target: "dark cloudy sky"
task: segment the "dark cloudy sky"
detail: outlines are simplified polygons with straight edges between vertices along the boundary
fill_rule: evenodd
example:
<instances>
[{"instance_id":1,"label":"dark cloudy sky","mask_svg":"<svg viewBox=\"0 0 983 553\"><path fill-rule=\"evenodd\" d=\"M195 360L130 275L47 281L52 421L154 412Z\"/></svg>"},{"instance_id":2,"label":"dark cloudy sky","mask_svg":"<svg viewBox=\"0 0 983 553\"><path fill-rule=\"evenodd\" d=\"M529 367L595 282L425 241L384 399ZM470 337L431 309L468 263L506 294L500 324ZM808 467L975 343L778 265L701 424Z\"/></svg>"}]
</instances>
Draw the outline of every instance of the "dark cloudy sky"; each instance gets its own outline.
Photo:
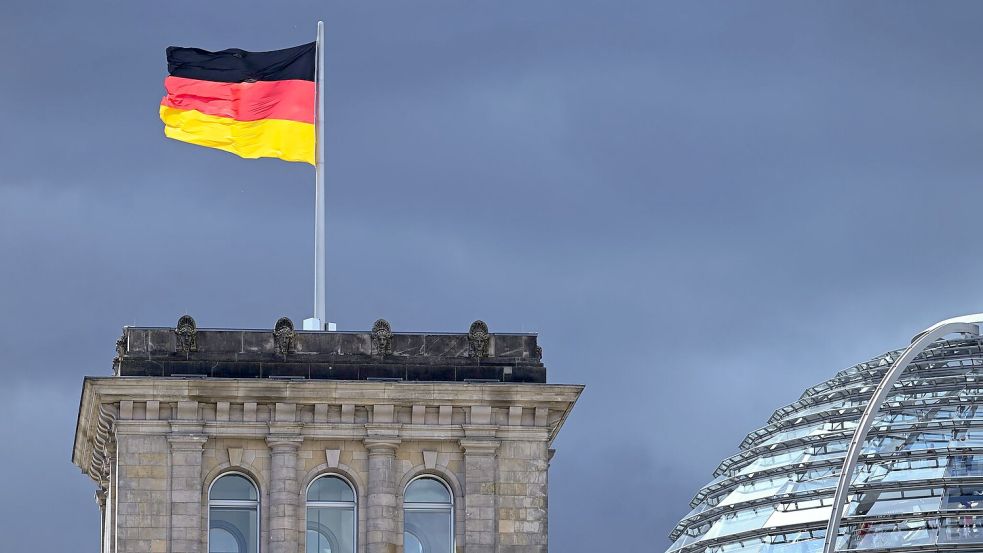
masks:
<instances>
[{"instance_id":1,"label":"dark cloudy sky","mask_svg":"<svg viewBox=\"0 0 983 553\"><path fill-rule=\"evenodd\" d=\"M588 385L559 439L551 475L552 552L663 551L667 534L716 465L773 411L837 370L903 344L914 332L941 318L981 310L983 170L983 5L957 2L258 2L238 1L92 2L4 2L0 17L0 405L0 551L95 551L99 525L92 484L69 463L81 378L110 373L114 342L123 324L172 325L186 310L203 326L270 327L281 314L300 322L311 311L313 179L310 167L273 160L254 161L165 139L157 116L168 45L266 50L312 41L318 17L327 25L328 312L342 329L365 329L382 316L397 330L463 331L478 317L494 331L540 331L551 381Z\"/></svg>"}]
</instances>

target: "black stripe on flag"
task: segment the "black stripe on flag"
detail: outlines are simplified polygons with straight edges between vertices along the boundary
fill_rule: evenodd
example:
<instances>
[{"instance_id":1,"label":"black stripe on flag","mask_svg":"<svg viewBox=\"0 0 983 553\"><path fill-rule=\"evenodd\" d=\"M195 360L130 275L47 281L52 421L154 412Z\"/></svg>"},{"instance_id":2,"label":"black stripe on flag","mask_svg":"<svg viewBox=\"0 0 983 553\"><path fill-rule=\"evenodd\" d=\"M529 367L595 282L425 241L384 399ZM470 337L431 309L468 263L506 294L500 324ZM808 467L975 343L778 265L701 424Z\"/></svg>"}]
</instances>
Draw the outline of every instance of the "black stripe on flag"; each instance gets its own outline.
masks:
<instances>
[{"instance_id":1,"label":"black stripe on flag","mask_svg":"<svg viewBox=\"0 0 983 553\"><path fill-rule=\"evenodd\" d=\"M168 71L171 76L218 82L233 82L295 80L315 81L316 44L312 42L307 44L285 49L265 52L250 52L238 49L228 49L216 52L212 52L196 48L178 47L168 47L166 51L168 66Z\"/></svg>"}]
</instances>

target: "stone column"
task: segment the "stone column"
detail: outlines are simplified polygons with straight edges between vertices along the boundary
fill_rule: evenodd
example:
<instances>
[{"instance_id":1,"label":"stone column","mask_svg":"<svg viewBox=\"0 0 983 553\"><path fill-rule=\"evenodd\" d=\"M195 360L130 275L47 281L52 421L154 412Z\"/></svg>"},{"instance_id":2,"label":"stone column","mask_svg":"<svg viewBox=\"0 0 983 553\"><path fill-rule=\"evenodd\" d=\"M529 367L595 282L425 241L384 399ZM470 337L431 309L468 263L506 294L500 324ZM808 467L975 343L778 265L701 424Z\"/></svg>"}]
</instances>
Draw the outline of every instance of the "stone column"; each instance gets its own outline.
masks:
<instances>
[{"instance_id":1,"label":"stone column","mask_svg":"<svg viewBox=\"0 0 983 553\"><path fill-rule=\"evenodd\" d=\"M104 511L102 537L102 553L115 553L116 549L115 539L116 533L116 507L118 490L117 485L117 449L115 440L107 444L105 462L108 468Z\"/></svg>"},{"instance_id":2,"label":"stone column","mask_svg":"<svg viewBox=\"0 0 983 553\"><path fill-rule=\"evenodd\" d=\"M465 536L464 553L495 553L497 545L497 530L496 452L501 442L488 436L479 435L459 440L465 454Z\"/></svg>"},{"instance_id":3,"label":"stone column","mask_svg":"<svg viewBox=\"0 0 983 553\"><path fill-rule=\"evenodd\" d=\"M202 501L203 487L201 470L203 450L203 446L207 439L203 434L172 434L167 438L170 445L171 467L170 553L200 553L204 551L202 541L204 534L202 530Z\"/></svg>"},{"instance_id":4,"label":"stone column","mask_svg":"<svg viewBox=\"0 0 983 553\"><path fill-rule=\"evenodd\" d=\"M269 514L270 518L269 535L271 553L298 553L300 545L301 511L298 507L299 498L298 459L298 450L303 441L302 437L295 435L271 435L266 439L271 451L271 462L270 501Z\"/></svg>"},{"instance_id":5,"label":"stone column","mask_svg":"<svg viewBox=\"0 0 983 553\"><path fill-rule=\"evenodd\" d=\"M106 521L106 502L107 490L105 486L109 485L105 483L95 492L95 499L99 508L100 514L100 552L105 553L105 547L106 539L105 535L107 522Z\"/></svg>"},{"instance_id":6,"label":"stone column","mask_svg":"<svg viewBox=\"0 0 983 553\"><path fill-rule=\"evenodd\" d=\"M395 454L400 442L399 438L391 437L365 438L364 443L368 451L368 471L366 519L366 553L396 553L397 547L401 542L397 521L399 517L399 506L396 500Z\"/></svg>"}]
</instances>

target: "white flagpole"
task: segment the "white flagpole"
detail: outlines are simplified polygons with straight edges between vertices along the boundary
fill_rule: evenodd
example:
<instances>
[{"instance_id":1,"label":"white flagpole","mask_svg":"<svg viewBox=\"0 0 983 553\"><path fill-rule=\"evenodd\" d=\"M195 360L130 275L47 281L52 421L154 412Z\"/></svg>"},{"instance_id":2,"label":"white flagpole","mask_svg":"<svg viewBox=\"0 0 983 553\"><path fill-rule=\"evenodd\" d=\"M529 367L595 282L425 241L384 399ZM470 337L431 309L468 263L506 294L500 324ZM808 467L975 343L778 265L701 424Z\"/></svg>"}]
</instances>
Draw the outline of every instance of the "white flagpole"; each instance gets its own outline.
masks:
<instances>
[{"instance_id":1,"label":"white flagpole","mask_svg":"<svg viewBox=\"0 0 983 553\"><path fill-rule=\"evenodd\" d=\"M303 326L304 330L324 330L327 323L325 290L325 194L324 171L324 35L323 22L319 20L317 28L316 51L316 91L317 109L315 121L316 144L315 217L315 278L314 315L312 319L306 319Z\"/></svg>"}]
</instances>

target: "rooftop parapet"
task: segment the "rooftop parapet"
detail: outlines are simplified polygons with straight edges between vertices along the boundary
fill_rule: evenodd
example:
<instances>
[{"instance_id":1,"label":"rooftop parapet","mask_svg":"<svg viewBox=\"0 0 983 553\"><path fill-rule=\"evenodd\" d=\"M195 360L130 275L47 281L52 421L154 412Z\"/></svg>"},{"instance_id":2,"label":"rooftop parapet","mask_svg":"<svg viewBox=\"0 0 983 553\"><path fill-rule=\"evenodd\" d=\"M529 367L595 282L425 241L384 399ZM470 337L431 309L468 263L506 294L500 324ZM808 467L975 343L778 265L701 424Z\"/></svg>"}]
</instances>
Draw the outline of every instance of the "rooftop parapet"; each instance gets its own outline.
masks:
<instances>
[{"instance_id":1,"label":"rooftop parapet","mask_svg":"<svg viewBox=\"0 0 983 553\"><path fill-rule=\"evenodd\" d=\"M184 315L175 327L125 327L117 345L114 373L119 377L140 376L207 378L247 378L461 382L468 381L491 382L546 383L546 375L536 334L490 333L483 321L475 321L467 333L412 333L392 332L388 322L380 318L367 332L308 331L296 330L290 319L282 318L269 330L229 329L199 329L192 317Z\"/></svg>"}]
</instances>

